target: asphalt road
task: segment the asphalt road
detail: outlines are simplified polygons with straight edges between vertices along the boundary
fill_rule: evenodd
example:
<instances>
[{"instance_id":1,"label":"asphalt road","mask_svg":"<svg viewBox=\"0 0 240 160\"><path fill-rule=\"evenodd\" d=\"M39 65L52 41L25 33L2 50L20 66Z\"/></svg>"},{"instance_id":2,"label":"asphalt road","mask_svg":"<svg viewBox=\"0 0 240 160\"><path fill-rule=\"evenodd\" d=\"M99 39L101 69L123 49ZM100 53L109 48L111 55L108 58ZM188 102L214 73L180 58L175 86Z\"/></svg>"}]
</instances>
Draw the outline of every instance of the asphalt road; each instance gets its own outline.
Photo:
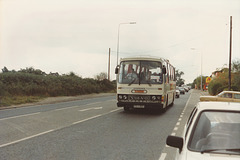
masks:
<instances>
[{"instance_id":1,"label":"asphalt road","mask_svg":"<svg viewBox=\"0 0 240 160\"><path fill-rule=\"evenodd\" d=\"M140 110L134 110L128 113L124 112L122 108L117 108L115 96L111 96L75 101L44 105L32 106L20 108L1 110L0 113L0 159L5 160L26 160L30 159L43 160L67 160L130 160L163 160L172 159L172 155L175 150L165 146L166 137L170 134L181 135L182 129L187 118L191 110L197 102L201 93L195 89L184 95L181 95L179 99L175 99L175 104L164 113L158 113L154 111Z\"/></svg>"}]
</instances>

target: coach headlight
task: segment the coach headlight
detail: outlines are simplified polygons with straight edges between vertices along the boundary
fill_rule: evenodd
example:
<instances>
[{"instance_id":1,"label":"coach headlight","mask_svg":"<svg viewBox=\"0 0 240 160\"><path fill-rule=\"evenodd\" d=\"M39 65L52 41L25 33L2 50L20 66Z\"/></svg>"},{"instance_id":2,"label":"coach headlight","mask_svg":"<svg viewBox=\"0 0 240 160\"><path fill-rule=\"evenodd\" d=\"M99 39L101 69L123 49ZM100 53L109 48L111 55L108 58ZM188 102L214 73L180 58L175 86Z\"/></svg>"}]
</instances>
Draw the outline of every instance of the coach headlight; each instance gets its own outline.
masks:
<instances>
[{"instance_id":1,"label":"coach headlight","mask_svg":"<svg viewBox=\"0 0 240 160\"><path fill-rule=\"evenodd\" d=\"M155 101L156 100L156 96L152 96L152 100Z\"/></svg>"},{"instance_id":2,"label":"coach headlight","mask_svg":"<svg viewBox=\"0 0 240 160\"><path fill-rule=\"evenodd\" d=\"M127 95L123 95L123 99L126 100L127 100Z\"/></svg>"},{"instance_id":3,"label":"coach headlight","mask_svg":"<svg viewBox=\"0 0 240 160\"><path fill-rule=\"evenodd\" d=\"M123 98L123 96L122 95L118 95L119 100L122 100Z\"/></svg>"}]
</instances>

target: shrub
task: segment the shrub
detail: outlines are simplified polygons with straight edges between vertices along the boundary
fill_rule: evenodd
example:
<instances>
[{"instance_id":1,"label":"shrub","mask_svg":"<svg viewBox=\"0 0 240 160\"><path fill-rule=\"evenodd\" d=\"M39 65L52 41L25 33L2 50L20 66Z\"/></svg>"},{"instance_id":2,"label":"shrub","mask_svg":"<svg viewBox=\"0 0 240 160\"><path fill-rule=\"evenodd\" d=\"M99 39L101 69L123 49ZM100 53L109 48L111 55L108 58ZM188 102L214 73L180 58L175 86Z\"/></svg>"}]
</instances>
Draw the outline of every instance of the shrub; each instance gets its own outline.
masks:
<instances>
[{"instance_id":1,"label":"shrub","mask_svg":"<svg viewBox=\"0 0 240 160\"><path fill-rule=\"evenodd\" d=\"M209 94L214 95L218 94L220 90L221 87L223 87L221 83L216 81L211 81L208 87Z\"/></svg>"},{"instance_id":2,"label":"shrub","mask_svg":"<svg viewBox=\"0 0 240 160\"><path fill-rule=\"evenodd\" d=\"M115 85L109 81L105 79L101 80L97 80L89 78L84 79L78 76L72 72L68 75L51 74L46 74L40 70L35 70L32 68L27 68L26 70L22 69L16 73L11 71L0 73L0 97L8 94L14 96L73 96L77 95L94 93L107 92L113 90L115 87Z\"/></svg>"}]
</instances>

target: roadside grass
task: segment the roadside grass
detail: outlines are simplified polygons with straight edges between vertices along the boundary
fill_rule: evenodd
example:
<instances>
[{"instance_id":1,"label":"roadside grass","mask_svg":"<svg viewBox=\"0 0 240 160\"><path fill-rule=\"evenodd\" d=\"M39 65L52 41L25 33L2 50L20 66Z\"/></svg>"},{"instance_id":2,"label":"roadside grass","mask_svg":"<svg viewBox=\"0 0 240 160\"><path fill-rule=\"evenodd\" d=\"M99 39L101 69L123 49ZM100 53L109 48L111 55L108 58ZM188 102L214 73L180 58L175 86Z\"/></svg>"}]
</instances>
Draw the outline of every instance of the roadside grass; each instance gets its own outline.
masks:
<instances>
[{"instance_id":1,"label":"roadside grass","mask_svg":"<svg viewBox=\"0 0 240 160\"><path fill-rule=\"evenodd\" d=\"M37 102L42 99L46 97L36 96L10 96L12 97L8 96L4 96L0 98L0 107L7 106L16 105L30 103Z\"/></svg>"}]
</instances>

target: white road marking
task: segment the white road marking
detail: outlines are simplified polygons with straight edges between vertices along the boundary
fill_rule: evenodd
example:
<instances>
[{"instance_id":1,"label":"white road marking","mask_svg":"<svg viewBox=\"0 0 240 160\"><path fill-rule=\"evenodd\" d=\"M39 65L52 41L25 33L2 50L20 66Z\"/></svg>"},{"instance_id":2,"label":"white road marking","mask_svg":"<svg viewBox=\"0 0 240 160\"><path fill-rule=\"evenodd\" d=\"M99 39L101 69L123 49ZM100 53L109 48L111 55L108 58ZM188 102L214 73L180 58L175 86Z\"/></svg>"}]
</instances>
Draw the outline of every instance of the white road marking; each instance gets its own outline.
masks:
<instances>
[{"instance_id":1,"label":"white road marking","mask_svg":"<svg viewBox=\"0 0 240 160\"><path fill-rule=\"evenodd\" d=\"M92 107L94 108L90 108L79 110L78 111L82 112L85 111L91 110L95 109L93 110L102 109L104 107Z\"/></svg>"},{"instance_id":2,"label":"white road marking","mask_svg":"<svg viewBox=\"0 0 240 160\"><path fill-rule=\"evenodd\" d=\"M174 136L177 134L173 132L171 135Z\"/></svg>"},{"instance_id":3,"label":"white road marking","mask_svg":"<svg viewBox=\"0 0 240 160\"><path fill-rule=\"evenodd\" d=\"M191 95L193 94L191 94L182 112L178 121L181 121L185 111L191 98ZM167 155L167 153L162 153L160 156L159 160L165 160L165 159ZM178 122L177 121L176 126L179 126L180 124L180 122ZM175 136L177 134L173 132L171 135ZM179 127L176 127L175 126L174 131L179 129L177 128ZM171 146L165 145L166 149L167 148Z\"/></svg>"},{"instance_id":4,"label":"white road marking","mask_svg":"<svg viewBox=\"0 0 240 160\"><path fill-rule=\"evenodd\" d=\"M67 109L81 107L79 106L73 106L71 107L62 108L58 109L55 109L55 111L58 111Z\"/></svg>"},{"instance_id":5,"label":"white road marking","mask_svg":"<svg viewBox=\"0 0 240 160\"><path fill-rule=\"evenodd\" d=\"M26 140L39 136L45 134L49 133L55 130L49 130L38 134L23 138L15 141L0 145L0 148L13 144Z\"/></svg>"},{"instance_id":6,"label":"white road marking","mask_svg":"<svg viewBox=\"0 0 240 160\"><path fill-rule=\"evenodd\" d=\"M190 94L190 97L189 97L187 102L184 108L184 113L186 109L191 98L192 94Z\"/></svg>"},{"instance_id":7,"label":"white road marking","mask_svg":"<svg viewBox=\"0 0 240 160\"><path fill-rule=\"evenodd\" d=\"M162 153L160 157L159 156L159 160L165 160L165 158L167 155L167 153Z\"/></svg>"},{"instance_id":8,"label":"white road marking","mask_svg":"<svg viewBox=\"0 0 240 160\"><path fill-rule=\"evenodd\" d=\"M62 110L75 108L84 106L93 105L101 103L102 102L94 102L96 103L91 103L79 106L66 107L64 108L56 109L53 111L61 111Z\"/></svg>"},{"instance_id":9,"label":"white road marking","mask_svg":"<svg viewBox=\"0 0 240 160\"><path fill-rule=\"evenodd\" d=\"M122 109L120 108L113 110L108 113L111 113Z\"/></svg>"},{"instance_id":10,"label":"white road marking","mask_svg":"<svg viewBox=\"0 0 240 160\"><path fill-rule=\"evenodd\" d=\"M99 115L97 115L86 119L82 120L72 123L73 125L76 124L87 121L88 120L96 118L102 116L101 114Z\"/></svg>"},{"instance_id":11,"label":"white road marking","mask_svg":"<svg viewBox=\"0 0 240 160\"><path fill-rule=\"evenodd\" d=\"M37 112L35 113L34 113L22 115L10 117L0 119L0 121L3 120L12 119L22 117L34 115L39 114L42 112Z\"/></svg>"},{"instance_id":12,"label":"white road marking","mask_svg":"<svg viewBox=\"0 0 240 160\"><path fill-rule=\"evenodd\" d=\"M4 144L2 144L1 143L0 148L13 144L24 141L25 140L26 140L39 136L52 132L63 128L56 128L58 129L54 129L43 132L27 137L14 141ZM106 115L113 112L120 110L120 108L119 108L117 109L116 109L104 114L100 114L89 118L72 123L72 125L87 121L101 116ZM16 118L27 116L36 115L36 114L40 114L42 112L39 112L30 114L22 115L11 117L0 119L0 120L4 120ZM102 109L102 107L95 107L95 109ZM74 107L70 107L73 108L78 107L80 106L72 106ZM66 109L71 108L69 107L65 108L64 109ZM57 109L59 110L63 110L63 109L62 107L61 109Z\"/></svg>"}]
</instances>

